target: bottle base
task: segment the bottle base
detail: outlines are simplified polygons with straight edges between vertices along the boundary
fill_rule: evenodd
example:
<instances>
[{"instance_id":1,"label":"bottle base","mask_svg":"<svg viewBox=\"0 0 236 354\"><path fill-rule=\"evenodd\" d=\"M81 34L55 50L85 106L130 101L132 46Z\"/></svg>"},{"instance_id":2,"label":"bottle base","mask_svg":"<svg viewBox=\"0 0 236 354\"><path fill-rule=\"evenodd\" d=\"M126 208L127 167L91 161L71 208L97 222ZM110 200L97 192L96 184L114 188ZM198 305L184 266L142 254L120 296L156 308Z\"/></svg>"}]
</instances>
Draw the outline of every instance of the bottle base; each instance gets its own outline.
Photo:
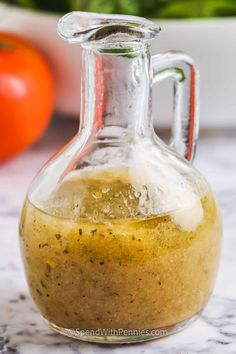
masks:
<instances>
[{"instance_id":1,"label":"bottle base","mask_svg":"<svg viewBox=\"0 0 236 354\"><path fill-rule=\"evenodd\" d=\"M113 329L103 329L99 328L96 330L92 330L70 329L60 327L44 319L50 328L59 333L66 336L83 341L98 343L107 344L123 344L134 343L158 339L174 334L186 328L199 317L202 311L200 311L191 317L176 324L171 325L155 329L145 330L135 330Z\"/></svg>"}]
</instances>

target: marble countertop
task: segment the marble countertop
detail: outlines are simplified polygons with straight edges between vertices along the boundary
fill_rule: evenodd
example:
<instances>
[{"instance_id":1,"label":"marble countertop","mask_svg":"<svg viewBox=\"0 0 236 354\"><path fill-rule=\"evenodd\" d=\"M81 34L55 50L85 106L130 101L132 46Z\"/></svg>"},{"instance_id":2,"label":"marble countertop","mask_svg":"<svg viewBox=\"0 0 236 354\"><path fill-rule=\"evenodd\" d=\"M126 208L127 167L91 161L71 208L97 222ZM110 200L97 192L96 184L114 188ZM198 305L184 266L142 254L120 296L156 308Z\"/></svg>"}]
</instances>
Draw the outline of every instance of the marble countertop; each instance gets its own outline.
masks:
<instances>
[{"instance_id":1,"label":"marble countertop","mask_svg":"<svg viewBox=\"0 0 236 354\"><path fill-rule=\"evenodd\" d=\"M224 223L224 236L222 254L219 272L214 293L201 318L184 331L169 337L140 344L119 346L115 345L109 346L85 343L70 339L53 332L47 327L39 315L29 295L23 272L18 243L18 221L23 199L27 188L31 180L45 160L72 135L75 130L75 124L59 122L53 124L44 138L30 150L13 160L3 165L0 169L0 225L1 235L0 258L0 353L35 354L104 354L108 353L115 354L123 352L127 354L164 354L227 353L236 353L236 253L236 130L206 132L201 135L195 165L208 180L216 194L222 211Z\"/></svg>"}]
</instances>

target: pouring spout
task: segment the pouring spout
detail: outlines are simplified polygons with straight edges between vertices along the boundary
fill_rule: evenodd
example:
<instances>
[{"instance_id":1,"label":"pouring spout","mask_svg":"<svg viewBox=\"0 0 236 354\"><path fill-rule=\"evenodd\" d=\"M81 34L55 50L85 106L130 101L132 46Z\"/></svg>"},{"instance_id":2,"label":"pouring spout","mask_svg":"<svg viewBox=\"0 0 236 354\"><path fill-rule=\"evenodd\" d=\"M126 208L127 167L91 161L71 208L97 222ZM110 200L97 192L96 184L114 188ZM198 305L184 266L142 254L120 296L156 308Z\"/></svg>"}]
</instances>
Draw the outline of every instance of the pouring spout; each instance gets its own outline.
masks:
<instances>
[{"instance_id":1,"label":"pouring spout","mask_svg":"<svg viewBox=\"0 0 236 354\"><path fill-rule=\"evenodd\" d=\"M60 19L58 23L58 32L61 37L71 43L79 43L85 45L89 43L97 44L108 43L136 42L141 40L148 41L154 38L160 31L160 27L153 22L144 18L140 17L125 15L112 15L83 12L72 12L67 14Z\"/></svg>"}]
</instances>

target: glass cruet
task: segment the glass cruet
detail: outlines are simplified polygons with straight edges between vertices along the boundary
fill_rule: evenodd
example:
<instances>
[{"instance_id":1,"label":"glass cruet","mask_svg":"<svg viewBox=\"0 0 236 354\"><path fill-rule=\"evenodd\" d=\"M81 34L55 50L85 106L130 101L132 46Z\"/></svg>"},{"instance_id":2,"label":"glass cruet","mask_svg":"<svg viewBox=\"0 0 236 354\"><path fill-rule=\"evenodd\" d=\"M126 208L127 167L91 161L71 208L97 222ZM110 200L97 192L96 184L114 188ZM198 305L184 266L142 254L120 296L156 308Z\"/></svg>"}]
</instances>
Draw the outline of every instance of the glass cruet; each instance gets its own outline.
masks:
<instances>
[{"instance_id":1,"label":"glass cruet","mask_svg":"<svg viewBox=\"0 0 236 354\"><path fill-rule=\"evenodd\" d=\"M88 341L111 343L143 341L175 333L197 318L206 304L212 291L218 266L221 234L221 223L217 205L209 185L190 163L194 155L198 133L198 72L192 59L182 52L171 52L150 56L150 41L161 31L158 25L139 17L74 12L64 16L59 22L59 35L71 43L80 43L82 47L81 94L80 126L78 134L63 148L47 162L32 182L23 207L20 225L20 241L26 274L31 294L41 314L51 328L68 336ZM169 147L155 134L152 123L152 84L168 77L172 78L174 83L174 115L171 141Z\"/></svg>"}]
</instances>

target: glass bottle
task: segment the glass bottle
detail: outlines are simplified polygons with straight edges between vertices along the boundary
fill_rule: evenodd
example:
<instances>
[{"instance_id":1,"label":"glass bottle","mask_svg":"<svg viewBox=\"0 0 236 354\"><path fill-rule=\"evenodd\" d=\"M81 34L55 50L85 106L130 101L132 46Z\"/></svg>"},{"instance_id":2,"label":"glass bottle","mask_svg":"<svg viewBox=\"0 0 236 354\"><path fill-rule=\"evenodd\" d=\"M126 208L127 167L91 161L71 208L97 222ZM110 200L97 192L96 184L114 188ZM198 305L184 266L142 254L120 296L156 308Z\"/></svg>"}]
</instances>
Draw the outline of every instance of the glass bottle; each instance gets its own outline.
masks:
<instances>
[{"instance_id":1,"label":"glass bottle","mask_svg":"<svg viewBox=\"0 0 236 354\"><path fill-rule=\"evenodd\" d=\"M160 27L150 21L137 17L74 12L63 17L59 23L59 34L69 42L82 44L83 54L80 125L79 131L73 139L47 162L32 182L22 212L20 227L21 248L30 291L39 311L51 328L63 334L83 340L108 343L133 342L151 339L177 332L197 318L206 304L213 289L219 257L221 233L221 224L217 204L210 188L204 179L191 164L194 155L198 133L198 72L191 58L184 53L170 52L150 57L150 42L160 31ZM152 84L170 76L174 83L174 114L171 143L169 147L155 134L152 123Z\"/></svg>"}]
</instances>

